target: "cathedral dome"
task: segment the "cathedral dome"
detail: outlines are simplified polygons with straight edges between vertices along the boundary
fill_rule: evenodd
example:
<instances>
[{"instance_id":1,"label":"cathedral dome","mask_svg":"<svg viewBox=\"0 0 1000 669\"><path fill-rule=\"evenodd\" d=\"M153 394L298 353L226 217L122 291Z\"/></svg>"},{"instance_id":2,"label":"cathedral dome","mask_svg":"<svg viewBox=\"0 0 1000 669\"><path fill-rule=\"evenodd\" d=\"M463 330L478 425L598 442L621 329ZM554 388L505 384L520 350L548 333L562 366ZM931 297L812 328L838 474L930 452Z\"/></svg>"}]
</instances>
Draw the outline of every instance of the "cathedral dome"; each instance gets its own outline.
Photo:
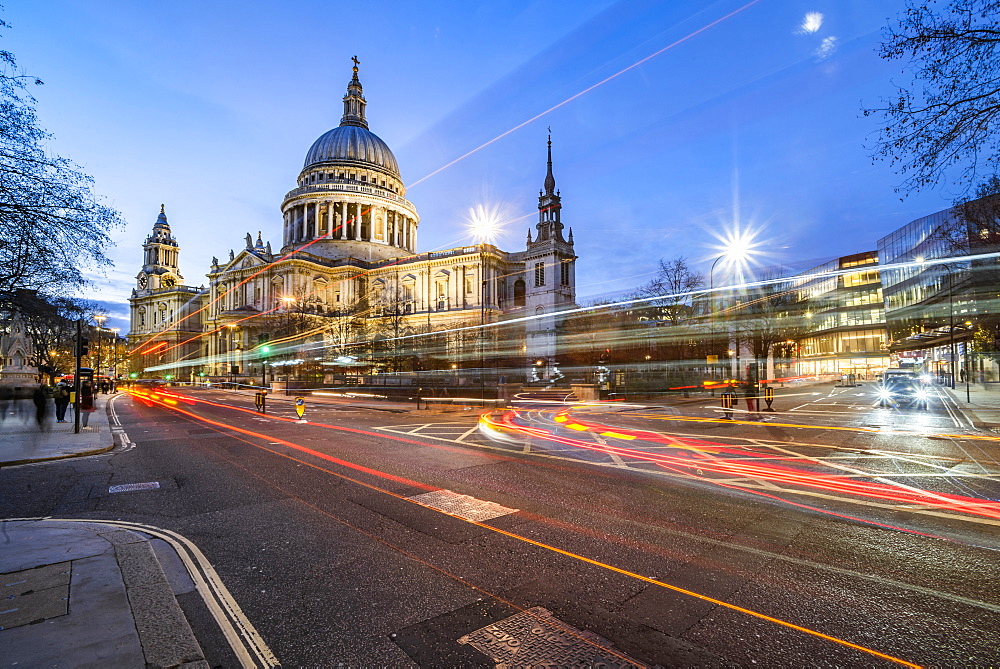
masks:
<instances>
[{"instance_id":1,"label":"cathedral dome","mask_svg":"<svg viewBox=\"0 0 1000 669\"><path fill-rule=\"evenodd\" d=\"M333 162L341 164L362 163L368 166L374 166L386 171L396 178L400 177L399 168L395 157L385 142L365 127L358 125L341 125L326 132L315 141L309 150L305 160L304 169L322 163Z\"/></svg>"}]
</instances>

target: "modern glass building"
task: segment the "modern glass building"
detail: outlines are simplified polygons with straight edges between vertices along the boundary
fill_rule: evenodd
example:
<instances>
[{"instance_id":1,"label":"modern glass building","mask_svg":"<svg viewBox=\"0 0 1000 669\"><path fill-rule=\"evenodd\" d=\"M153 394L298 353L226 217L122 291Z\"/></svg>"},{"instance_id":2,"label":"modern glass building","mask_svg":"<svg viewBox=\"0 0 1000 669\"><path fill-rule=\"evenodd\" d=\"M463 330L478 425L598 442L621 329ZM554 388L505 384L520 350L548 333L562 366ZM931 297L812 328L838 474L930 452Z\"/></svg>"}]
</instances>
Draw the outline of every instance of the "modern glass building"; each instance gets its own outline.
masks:
<instances>
[{"instance_id":1,"label":"modern glass building","mask_svg":"<svg viewBox=\"0 0 1000 669\"><path fill-rule=\"evenodd\" d=\"M882 260L882 275L889 343L894 365L913 366L947 379L948 375L958 373L966 342L971 340L976 318L983 306L977 298L977 289L968 260L948 260L968 256L970 248L966 225L959 220L955 209L947 209L915 220L879 240L878 252Z\"/></svg>"},{"instance_id":2,"label":"modern glass building","mask_svg":"<svg viewBox=\"0 0 1000 669\"><path fill-rule=\"evenodd\" d=\"M806 311L810 334L798 341L798 372L804 375L835 374L854 374L861 379L870 378L884 370L889 365L889 354L886 347L887 334L878 253L872 251L842 257L805 271L796 282L797 299Z\"/></svg>"}]
</instances>

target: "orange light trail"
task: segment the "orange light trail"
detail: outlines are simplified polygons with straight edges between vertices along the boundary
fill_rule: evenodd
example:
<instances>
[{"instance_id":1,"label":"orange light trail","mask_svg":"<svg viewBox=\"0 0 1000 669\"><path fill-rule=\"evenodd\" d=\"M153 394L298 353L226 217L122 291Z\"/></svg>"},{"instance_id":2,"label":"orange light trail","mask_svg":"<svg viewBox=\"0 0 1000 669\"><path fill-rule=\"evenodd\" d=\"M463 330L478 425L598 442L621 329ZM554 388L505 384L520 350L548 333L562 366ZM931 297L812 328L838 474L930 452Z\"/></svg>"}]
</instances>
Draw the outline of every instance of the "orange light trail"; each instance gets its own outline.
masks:
<instances>
[{"instance_id":1,"label":"orange light trail","mask_svg":"<svg viewBox=\"0 0 1000 669\"><path fill-rule=\"evenodd\" d=\"M1000 519L1000 503L950 494L933 492L908 486L890 486L882 483L858 481L777 465L769 465L741 461L749 455L757 459L784 460L788 458L755 452L737 451L724 444L716 444L703 440L681 440L651 432L613 428L592 423L563 423L564 427L581 431L605 433L613 429L626 436L650 442L688 449L680 454L655 453L605 444L596 444L567 437L559 437L541 428L529 428L513 422L513 412L506 412L499 424L484 416L481 420L508 428L575 446L582 449L607 453L669 467L677 467L697 471L704 470L723 475L766 480L801 487L904 504L915 504L994 519ZM740 460L716 457L717 453L740 456ZM704 447L712 449L708 453Z\"/></svg>"},{"instance_id":2,"label":"orange light trail","mask_svg":"<svg viewBox=\"0 0 1000 669\"><path fill-rule=\"evenodd\" d=\"M399 499L448 516L507 537L569 558L660 587L787 628L913 669L921 669L919 665L831 635L722 600L711 597L652 578L539 541L480 522L474 521L420 504L413 500L393 492L328 470L321 470ZM265 435L209 419L168 404L157 404L162 407L182 414L194 420L220 428L289 447L312 456L359 471L427 490L435 490L439 488L346 461L270 435ZM313 425L426 446L424 442L351 428L313 423ZM413 554L394 546L360 529L365 534L409 556ZM296 499L333 518L337 518L296 496ZM458 577L449 574L481 592L487 591ZM442 573L448 573L414 556L418 561ZM282 455L262 446L246 442L263 450ZM259 475L253 474L257 478L263 480Z\"/></svg>"}]
</instances>

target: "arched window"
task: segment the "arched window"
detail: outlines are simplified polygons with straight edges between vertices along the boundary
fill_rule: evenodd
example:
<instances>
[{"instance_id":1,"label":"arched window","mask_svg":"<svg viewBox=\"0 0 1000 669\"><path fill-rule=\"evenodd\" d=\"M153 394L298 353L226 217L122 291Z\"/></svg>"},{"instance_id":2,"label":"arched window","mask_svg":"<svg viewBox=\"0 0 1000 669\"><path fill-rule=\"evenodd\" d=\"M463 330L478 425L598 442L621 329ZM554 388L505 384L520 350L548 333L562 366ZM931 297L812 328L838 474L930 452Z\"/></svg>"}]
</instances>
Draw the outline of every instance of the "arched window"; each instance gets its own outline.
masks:
<instances>
[{"instance_id":1,"label":"arched window","mask_svg":"<svg viewBox=\"0 0 1000 669\"><path fill-rule=\"evenodd\" d=\"M518 278L514 284L514 307L525 307L525 297L526 287L524 279Z\"/></svg>"}]
</instances>

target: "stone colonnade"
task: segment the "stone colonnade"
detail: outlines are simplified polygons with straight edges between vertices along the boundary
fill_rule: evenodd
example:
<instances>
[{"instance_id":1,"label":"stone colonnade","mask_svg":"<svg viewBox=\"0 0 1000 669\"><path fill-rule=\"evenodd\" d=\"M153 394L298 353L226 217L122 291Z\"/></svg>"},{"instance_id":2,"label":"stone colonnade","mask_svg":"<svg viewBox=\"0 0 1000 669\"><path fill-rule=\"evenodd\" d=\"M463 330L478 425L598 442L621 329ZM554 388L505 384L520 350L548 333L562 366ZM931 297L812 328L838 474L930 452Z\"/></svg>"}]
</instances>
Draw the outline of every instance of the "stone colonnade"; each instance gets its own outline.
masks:
<instances>
[{"instance_id":1,"label":"stone colonnade","mask_svg":"<svg viewBox=\"0 0 1000 669\"><path fill-rule=\"evenodd\" d=\"M412 251L415 246L416 227L415 220L398 211L361 202L314 201L289 206L284 213L284 246L305 242L322 237L337 240L351 240L380 243Z\"/></svg>"}]
</instances>

